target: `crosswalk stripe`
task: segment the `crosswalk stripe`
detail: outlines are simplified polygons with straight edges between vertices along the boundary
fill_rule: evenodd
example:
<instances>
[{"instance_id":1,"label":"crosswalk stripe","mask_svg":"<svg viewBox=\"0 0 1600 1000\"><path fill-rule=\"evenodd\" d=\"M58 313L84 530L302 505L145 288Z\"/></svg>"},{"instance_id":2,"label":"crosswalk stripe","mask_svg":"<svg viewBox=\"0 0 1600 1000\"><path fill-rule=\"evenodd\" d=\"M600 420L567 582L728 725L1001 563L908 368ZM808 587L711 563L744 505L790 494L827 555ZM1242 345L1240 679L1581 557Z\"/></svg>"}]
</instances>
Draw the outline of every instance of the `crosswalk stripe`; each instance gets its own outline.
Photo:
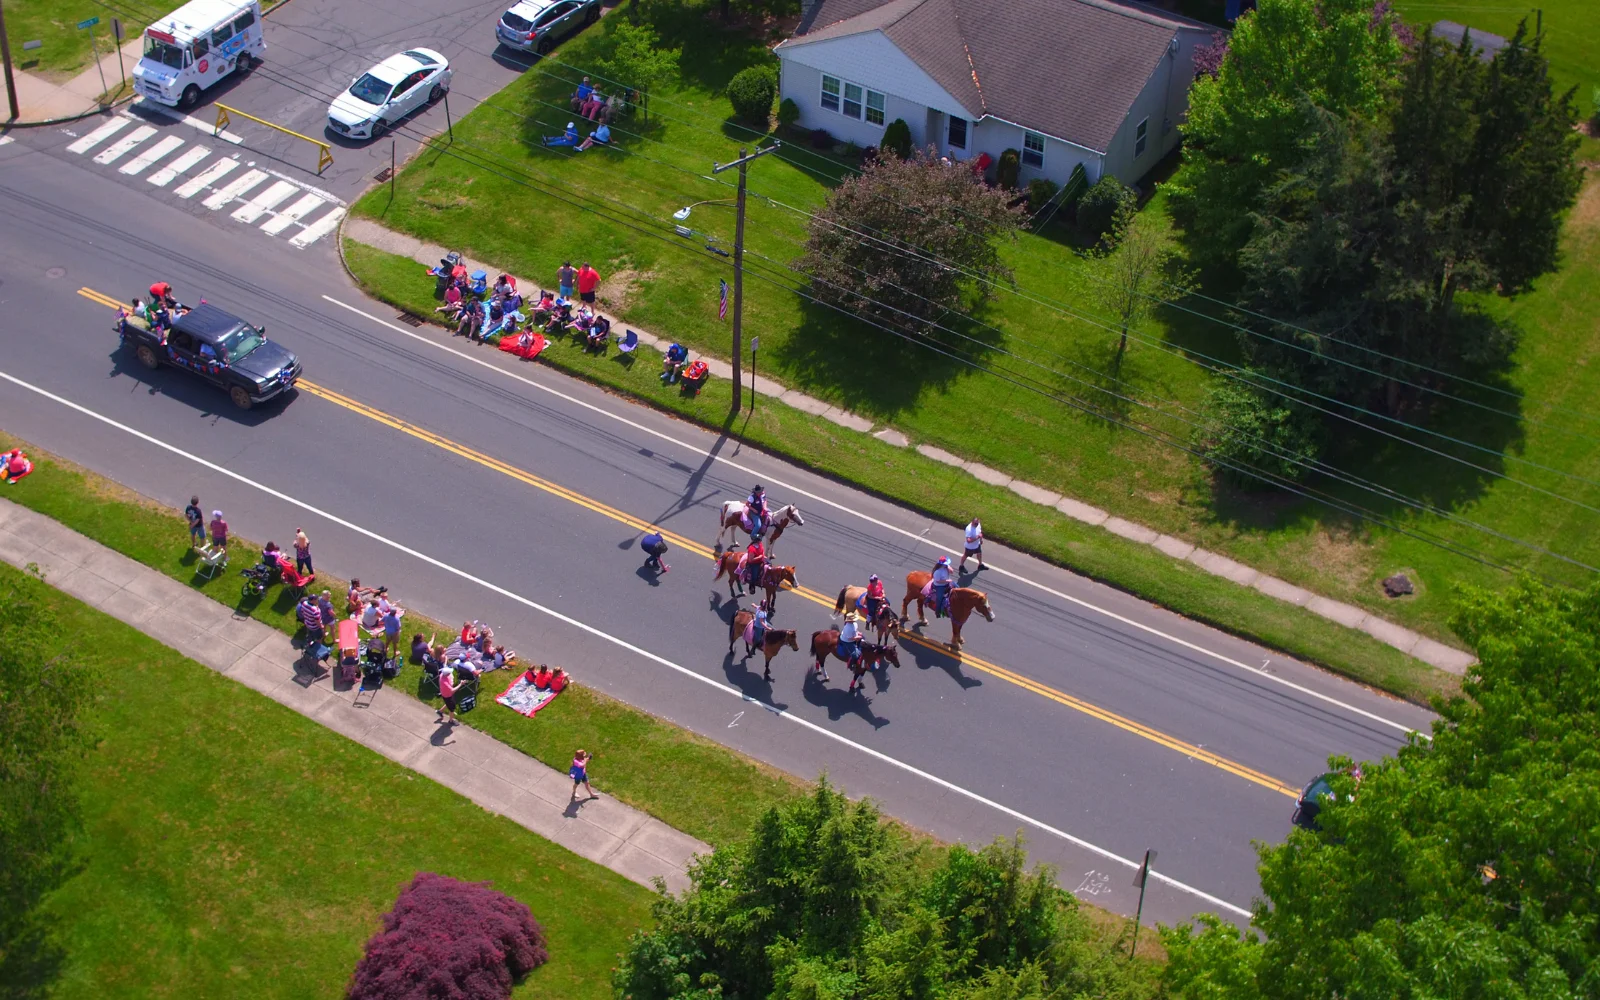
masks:
<instances>
[{"instance_id":1,"label":"crosswalk stripe","mask_svg":"<svg viewBox=\"0 0 1600 1000\"><path fill-rule=\"evenodd\" d=\"M284 211L276 213L274 217L259 228L268 235L277 235L289 226L324 204L324 199L314 194L306 194Z\"/></svg>"},{"instance_id":2,"label":"crosswalk stripe","mask_svg":"<svg viewBox=\"0 0 1600 1000\"><path fill-rule=\"evenodd\" d=\"M172 181L209 155L211 151L205 147L192 147L164 167L147 178L148 182L159 187L164 187Z\"/></svg>"},{"instance_id":3,"label":"crosswalk stripe","mask_svg":"<svg viewBox=\"0 0 1600 1000\"><path fill-rule=\"evenodd\" d=\"M184 145L184 139L173 134L162 138L153 146L136 157L119 169L121 174L137 175L171 152Z\"/></svg>"},{"instance_id":4,"label":"crosswalk stripe","mask_svg":"<svg viewBox=\"0 0 1600 1000\"><path fill-rule=\"evenodd\" d=\"M220 158L203 172L176 189L177 196L183 199L191 198L239 166L239 161L229 158Z\"/></svg>"},{"instance_id":5,"label":"crosswalk stripe","mask_svg":"<svg viewBox=\"0 0 1600 1000\"><path fill-rule=\"evenodd\" d=\"M233 219L242 223L251 224L300 189L290 182L280 180L269 186L232 214Z\"/></svg>"},{"instance_id":6,"label":"crosswalk stripe","mask_svg":"<svg viewBox=\"0 0 1600 1000\"><path fill-rule=\"evenodd\" d=\"M0 146L8 144L14 141L14 137L7 135L0 135Z\"/></svg>"},{"instance_id":7,"label":"crosswalk stripe","mask_svg":"<svg viewBox=\"0 0 1600 1000\"><path fill-rule=\"evenodd\" d=\"M104 165L112 163L142 143L151 136L155 134L157 130L151 126L140 126L133 132L118 140L93 158L95 162Z\"/></svg>"},{"instance_id":8,"label":"crosswalk stripe","mask_svg":"<svg viewBox=\"0 0 1600 1000\"><path fill-rule=\"evenodd\" d=\"M269 175L263 171L253 169L216 191L201 203L210 210L219 210L249 191L266 179Z\"/></svg>"},{"instance_id":9,"label":"crosswalk stripe","mask_svg":"<svg viewBox=\"0 0 1600 1000\"><path fill-rule=\"evenodd\" d=\"M93 131L67 146L68 151L81 155L98 145L130 124L132 120L124 117L114 117Z\"/></svg>"},{"instance_id":10,"label":"crosswalk stripe","mask_svg":"<svg viewBox=\"0 0 1600 1000\"><path fill-rule=\"evenodd\" d=\"M290 240L291 245L298 248L303 248L337 228L340 220L345 215L345 209L341 207L332 210L304 229L301 233Z\"/></svg>"}]
</instances>

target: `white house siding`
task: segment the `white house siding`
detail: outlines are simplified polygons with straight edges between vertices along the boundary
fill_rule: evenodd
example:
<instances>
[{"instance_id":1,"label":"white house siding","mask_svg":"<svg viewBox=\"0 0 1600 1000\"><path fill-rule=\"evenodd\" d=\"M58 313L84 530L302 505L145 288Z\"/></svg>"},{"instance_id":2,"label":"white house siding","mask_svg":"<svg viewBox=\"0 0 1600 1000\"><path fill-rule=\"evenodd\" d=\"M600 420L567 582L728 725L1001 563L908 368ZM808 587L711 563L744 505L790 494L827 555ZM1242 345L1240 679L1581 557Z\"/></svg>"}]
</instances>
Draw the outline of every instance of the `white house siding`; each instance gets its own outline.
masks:
<instances>
[{"instance_id":1,"label":"white house siding","mask_svg":"<svg viewBox=\"0 0 1600 1000\"><path fill-rule=\"evenodd\" d=\"M942 145L944 135L929 135L929 109L971 118L971 114L880 32L873 31L780 48L776 51L781 61L780 96L794 99L801 112L799 123L809 129L824 129L837 138L866 146L879 146L884 127L828 110L820 105L821 77L825 73L885 95L885 125L899 117L907 122L915 146Z\"/></svg>"},{"instance_id":2,"label":"white house siding","mask_svg":"<svg viewBox=\"0 0 1600 1000\"><path fill-rule=\"evenodd\" d=\"M1036 168L1023 163L1019 175L1019 183L1024 186L1035 178L1049 179L1060 185L1066 184L1077 164L1083 163L1091 183L1099 179L1103 159L1095 151L1046 136L1044 168ZM969 134L976 134L977 140L972 144L971 157L987 151L996 161L1006 149L1016 149L1020 155L1023 149L1024 131L1021 127L990 118L978 123L975 129L969 127Z\"/></svg>"},{"instance_id":3,"label":"white house siding","mask_svg":"<svg viewBox=\"0 0 1600 1000\"><path fill-rule=\"evenodd\" d=\"M1131 107L1128 115L1108 146L1106 157L1107 169L1119 179L1131 185L1136 182L1180 142L1180 127L1186 115L1189 89L1194 77L1194 51L1198 46L1210 43L1211 32L1199 29L1181 28L1176 31L1177 45L1162 58ZM1147 117L1148 121L1147 146L1142 154L1135 155L1137 125Z\"/></svg>"}]
</instances>

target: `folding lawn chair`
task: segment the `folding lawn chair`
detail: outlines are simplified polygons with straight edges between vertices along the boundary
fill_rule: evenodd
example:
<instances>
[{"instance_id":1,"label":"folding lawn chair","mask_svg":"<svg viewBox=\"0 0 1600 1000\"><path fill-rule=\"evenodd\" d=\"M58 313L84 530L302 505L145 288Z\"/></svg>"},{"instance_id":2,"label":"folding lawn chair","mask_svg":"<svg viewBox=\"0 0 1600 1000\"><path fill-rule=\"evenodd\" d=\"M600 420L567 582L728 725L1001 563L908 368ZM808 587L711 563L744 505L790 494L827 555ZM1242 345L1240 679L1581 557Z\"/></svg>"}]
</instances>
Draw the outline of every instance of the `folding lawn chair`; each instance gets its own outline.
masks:
<instances>
[{"instance_id":1,"label":"folding lawn chair","mask_svg":"<svg viewBox=\"0 0 1600 1000\"><path fill-rule=\"evenodd\" d=\"M629 329L617 345L620 355L631 359L639 344L639 340L636 331Z\"/></svg>"},{"instance_id":2,"label":"folding lawn chair","mask_svg":"<svg viewBox=\"0 0 1600 1000\"><path fill-rule=\"evenodd\" d=\"M226 568L228 564L228 552L226 547L208 544L200 550L198 574L210 579L219 571Z\"/></svg>"}]
</instances>

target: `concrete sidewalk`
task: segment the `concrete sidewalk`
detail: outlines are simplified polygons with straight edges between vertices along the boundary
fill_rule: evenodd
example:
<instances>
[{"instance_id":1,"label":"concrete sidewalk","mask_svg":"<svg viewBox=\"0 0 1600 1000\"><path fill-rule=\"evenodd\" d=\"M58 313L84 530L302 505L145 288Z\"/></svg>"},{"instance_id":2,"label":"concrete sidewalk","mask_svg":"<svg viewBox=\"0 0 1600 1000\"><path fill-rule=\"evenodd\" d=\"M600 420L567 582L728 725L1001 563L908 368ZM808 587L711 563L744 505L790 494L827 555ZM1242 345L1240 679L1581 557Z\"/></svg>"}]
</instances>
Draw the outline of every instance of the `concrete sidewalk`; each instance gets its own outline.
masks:
<instances>
[{"instance_id":1,"label":"concrete sidewalk","mask_svg":"<svg viewBox=\"0 0 1600 1000\"><path fill-rule=\"evenodd\" d=\"M36 563L50 585L140 630L186 656L439 783L575 853L648 887L659 876L675 892L688 886L686 869L695 854L709 853L709 846L607 796L572 804L570 777L465 725L446 727L435 723L436 710L397 690L380 690L356 706L355 690L335 691L329 671L300 666L301 653L282 632L247 617L40 514L0 498L0 558L19 568ZM514 675L501 672L488 675L475 712L507 711L492 699Z\"/></svg>"},{"instance_id":2,"label":"concrete sidewalk","mask_svg":"<svg viewBox=\"0 0 1600 1000\"><path fill-rule=\"evenodd\" d=\"M14 71L20 116L17 122L0 122L0 126L46 122L77 117L104 110L98 99L104 92L117 90L126 75L130 83L132 70L142 56L142 34L129 40L116 51L107 51L102 41L103 56L73 77L63 82L55 82L42 75L18 69ZM0 75L0 114L8 114L3 75Z\"/></svg>"},{"instance_id":3,"label":"concrete sidewalk","mask_svg":"<svg viewBox=\"0 0 1600 1000\"><path fill-rule=\"evenodd\" d=\"M1053 509L1070 518L1154 548L1174 560L1184 560L1213 575L1302 608L1309 613L1363 633L1436 668L1461 676L1477 661L1471 653L1443 644L1354 605L1335 601L1183 540L1126 520L1098 508L924 443L914 447L923 457L961 469L983 483L1006 488L1029 501ZM911 444L906 435L888 426L874 430L874 422L758 375L755 381L761 395L901 448ZM436 265L448 249L389 229L371 220L346 216L340 236L430 266ZM672 341L626 323L614 315L604 313L616 329L633 330L641 343L663 353ZM730 364L717 358L703 357L713 376L725 380L732 376ZM466 265L496 274L504 270L492 264L468 259ZM519 284L525 291L553 286L519 276Z\"/></svg>"}]
</instances>

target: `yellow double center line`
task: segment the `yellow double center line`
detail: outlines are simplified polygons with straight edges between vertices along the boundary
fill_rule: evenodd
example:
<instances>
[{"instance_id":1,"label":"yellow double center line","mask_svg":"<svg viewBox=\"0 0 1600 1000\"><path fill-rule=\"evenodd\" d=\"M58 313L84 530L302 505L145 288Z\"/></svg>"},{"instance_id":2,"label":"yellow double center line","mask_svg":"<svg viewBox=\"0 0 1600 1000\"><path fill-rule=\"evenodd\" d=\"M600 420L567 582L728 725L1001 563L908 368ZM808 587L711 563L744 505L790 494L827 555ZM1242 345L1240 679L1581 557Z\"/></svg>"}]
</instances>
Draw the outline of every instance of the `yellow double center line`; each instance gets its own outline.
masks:
<instances>
[{"instance_id":1,"label":"yellow double center line","mask_svg":"<svg viewBox=\"0 0 1600 1000\"><path fill-rule=\"evenodd\" d=\"M638 531L657 531L679 548L714 561L719 555L711 548L464 445L303 378L297 384L299 388L357 414ZM1298 790L1273 777L1071 695L965 652L954 653L946 646L905 629L899 634L903 640L941 654L957 658L958 662L1122 730L1289 797L1297 797ZM835 598L805 587L794 587L792 592L832 612ZM78 294L111 308L120 308L122 303L85 287Z\"/></svg>"}]
</instances>

